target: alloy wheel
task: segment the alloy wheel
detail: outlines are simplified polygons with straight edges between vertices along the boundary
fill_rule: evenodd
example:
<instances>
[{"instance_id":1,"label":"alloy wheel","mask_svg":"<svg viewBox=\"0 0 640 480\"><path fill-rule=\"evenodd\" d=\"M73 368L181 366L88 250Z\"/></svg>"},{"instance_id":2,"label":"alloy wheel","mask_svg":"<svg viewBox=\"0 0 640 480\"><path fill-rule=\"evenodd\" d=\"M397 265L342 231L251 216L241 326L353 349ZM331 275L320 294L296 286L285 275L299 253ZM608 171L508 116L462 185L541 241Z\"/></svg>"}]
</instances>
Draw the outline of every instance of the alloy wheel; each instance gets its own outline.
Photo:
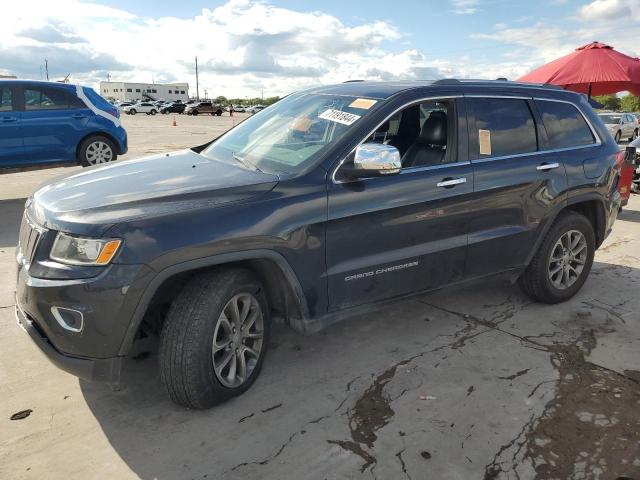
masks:
<instances>
[{"instance_id":1,"label":"alloy wheel","mask_svg":"<svg viewBox=\"0 0 640 480\"><path fill-rule=\"evenodd\" d=\"M582 273L587 260L588 250L587 242L585 237L579 230L569 230L560 237L552 249L548 265L548 277L554 287L561 290L569 288L576 282Z\"/></svg>"},{"instance_id":2,"label":"alloy wheel","mask_svg":"<svg viewBox=\"0 0 640 480\"><path fill-rule=\"evenodd\" d=\"M212 358L215 374L218 379L224 387L235 388L240 386L250 377L258 362L263 347L264 327L264 320L261 307L256 297L248 293L240 293L233 296L226 304L218 318L214 333L212 345Z\"/></svg>"},{"instance_id":3,"label":"alloy wheel","mask_svg":"<svg viewBox=\"0 0 640 480\"><path fill-rule=\"evenodd\" d=\"M110 146L106 143L102 141L94 141L87 146L86 153L86 159L88 164L95 165L109 162L113 160L113 152Z\"/></svg>"}]
</instances>

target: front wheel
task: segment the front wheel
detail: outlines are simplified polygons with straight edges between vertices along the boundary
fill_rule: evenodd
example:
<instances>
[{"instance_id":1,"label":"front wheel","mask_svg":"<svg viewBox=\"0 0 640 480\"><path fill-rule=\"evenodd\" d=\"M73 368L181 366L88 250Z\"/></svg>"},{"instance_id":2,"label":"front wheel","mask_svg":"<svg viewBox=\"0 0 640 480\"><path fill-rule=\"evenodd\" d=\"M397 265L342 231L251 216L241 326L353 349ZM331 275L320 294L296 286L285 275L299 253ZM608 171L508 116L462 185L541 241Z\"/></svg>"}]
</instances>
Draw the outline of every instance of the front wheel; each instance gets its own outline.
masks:
<instances>
[{"instance_id":1,"label":"front wheel","mask_svg":"<svg viewBox=\"0 0 640 480\"><path fill-rule=\"evenodd\" d=\"M156 115L157 111L154 109L153 108L150 112L151 115Z\"/></svg>"},{"instance_id":2,"label":"front wheel","mask_svg":"<svg viewBox=\"0 0 640 480\"><path fill-rule=\"evenodd\" d=\"M82 142L78 150L78 161L83 166L91 166L110 162L116 160L117 156L115 146L111 140L102 136L92 136Z\"/></svg>"},{"instance_id":3,"label":"front wheel","mask_svg":"<svg viewBox=\"0 0 640 480\"><path fill-rule=\"evenodd\" d=\"M581 288L588 276L592 266L595 250L595 234L589 219L576 212L568 212L560 216L551 227L531 262L519 280L520 285L524 292L537 301L550 304L562 302L574 296Z\"/></svg>"},{"instance_id":4,"label":"front wheel","mask_svg":"<svg viewBox=\"0 0 640 480\"><path fill-rule=\"evenodd\" d=\"M129 110L129 114L132 115L134 115L138 112L134 109L130 109L132 110Z\"/></svg>"},{"instance_id":5,"label":"front wheel","mask_svg":"<svg viewBox=\"0 0 640 480\"><path fill-rule=\"evenodd\" d=\"M171 399L178 404L190 408L204 409L243 393L253 384L259 374L268 345L270 320L267 300L263 286L250 271L238 268L230 268L215 272L205 273L193 278L175 298L166 317L160 336L159 358L161 379Z\"/></svg>"},{"instance_id":6,"label":"front wheel","mask_svg":"<svg viewBox=\"0 0 640 480\"><path fill-rule=\"evenodd\" d=\"M198 115L198 111L197 110L193 110L195 111L192 111L191 115L196 116Z\"/></svg>"}]
</instances>

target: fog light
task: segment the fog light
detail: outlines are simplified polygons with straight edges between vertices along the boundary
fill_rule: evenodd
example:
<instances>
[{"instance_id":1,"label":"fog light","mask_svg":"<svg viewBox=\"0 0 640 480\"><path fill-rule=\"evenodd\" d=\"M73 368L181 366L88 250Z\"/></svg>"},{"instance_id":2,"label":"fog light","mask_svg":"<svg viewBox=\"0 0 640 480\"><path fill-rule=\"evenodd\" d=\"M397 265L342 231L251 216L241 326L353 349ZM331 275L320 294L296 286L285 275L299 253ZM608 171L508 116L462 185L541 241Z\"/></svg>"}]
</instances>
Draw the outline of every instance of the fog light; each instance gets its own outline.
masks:
<instances>
[{"instance_id":1,"label":"fog light","mask_svg":"<svg viewBox=\"0 0 640 480\"><path fill-rule=\"evenodd\" d=\"M76 333L82 331L83 327L83 314L79 311L67 308L57 307L51 307L51 312L58 323L65 329Z\"/></svg>"}]
</instances>

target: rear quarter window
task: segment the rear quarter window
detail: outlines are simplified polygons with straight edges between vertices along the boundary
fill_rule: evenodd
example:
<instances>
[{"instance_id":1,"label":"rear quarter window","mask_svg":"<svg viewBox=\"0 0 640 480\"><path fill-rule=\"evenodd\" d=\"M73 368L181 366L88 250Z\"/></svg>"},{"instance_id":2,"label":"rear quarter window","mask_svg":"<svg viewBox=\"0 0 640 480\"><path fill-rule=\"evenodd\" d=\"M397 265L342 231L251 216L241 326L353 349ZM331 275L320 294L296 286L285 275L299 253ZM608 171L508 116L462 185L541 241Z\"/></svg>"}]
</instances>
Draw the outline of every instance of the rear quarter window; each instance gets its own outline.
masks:
<instances>
[{"instance_id":1,"label":"rear quarter window","mask_svg":"<svg viewBox=\"0 0 640 480\"><path fill-rule=\"evenodd\" d=\"M551 149L586 146L595 143L595 139L591 130L583 116L574 105L568 103L544 100L536 100L536 105L542 118Z\"/></svg>"},{"instance_id":2,"label":"rear quarter window","mask_svg":"<svg viewBox=\"0 0 640 480\"><path fill-rule=\"evenodd\" d=\"M495 157L531 153L537 151L538 144L536 127L532 113L526 100L506 98L467 98L468 113L474 118L475 127L470 128L470 148L474 158Z\"/></svg>"},{"instance_id":3,"label":"rear quarter window","mask_svg":"<svg viewBox=\"0 0 640 480\"><path fill-rule=\"evenodd\" d=\"M120 116L118 110L115 106L111 104L91 88L89 87L82 87L84 93L88 100L97 108L116 117Z\"/></svg>"}]
</instances>

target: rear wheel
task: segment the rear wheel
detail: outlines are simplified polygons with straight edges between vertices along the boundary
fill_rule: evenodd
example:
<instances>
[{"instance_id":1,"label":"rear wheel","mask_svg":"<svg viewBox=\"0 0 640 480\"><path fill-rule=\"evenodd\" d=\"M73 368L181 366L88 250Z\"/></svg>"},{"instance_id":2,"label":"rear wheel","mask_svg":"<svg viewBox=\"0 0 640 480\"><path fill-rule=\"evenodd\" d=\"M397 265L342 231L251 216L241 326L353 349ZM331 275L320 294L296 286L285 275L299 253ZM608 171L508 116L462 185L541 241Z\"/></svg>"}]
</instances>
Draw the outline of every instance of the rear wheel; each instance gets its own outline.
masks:
<instances>
[{"instance_id":1,"label":"rear wheel","mask_svg":"<svg viewBox=\"0 0 640 480\"><path fill-rule=\"evenodd\" d=\"M619 131L615 134L615 136L614 138L616 143L619 143L621 139L622 135L622 133L623 132Z\"/></svg>"},{"instance_id":2,"label":"rear wheel","mask_svg":"<svg viewBox=\"0 0 640 480\"><path fill-rule=\"evenodd\" d=\"M632 141L639 137L639 130L637 129L635 129L632 135L632 137L628 140Z\"/></svg>"},{"instance_id":3,"label":"rear wheel","mask_svg":"<svg viewBox=\"0 0 640 480\"><path fill-rule=\"evenodd\" d=\"M130 109L128 113L131 115L135 115L137 113L135 109Z\"/></svg>"},{"instance_id":4,"label":"rear wheel","mask_svg":"<svg viewBox=\"0 0 640 480\"><path fill-rule=\"evenodd\" d=\"M560 216L551 227L531 262L519 280L519 284L525 293L539 302L553 304L567 300L578 292L586 280L592 266L595 249L595 234L592 226L587 218L577 212L568 212Z\"/></svg>"},{"instance_id":5,"label":"rear wheel","mask_svg":"<svg viewBox=\"0 0 640 480\"><path fill-rule=\"evenodd\" d=\"M115 145L111 140L103 136L92 136L83 141L78 150L79 162L82 166L88 166L106 163L116 160L117 156Z\"/></svg>"},{"instance_id":6,"label":"rear wheel","mask_svg":"<svg viewBox=\"0 0 640 480\"><path fill-rule=\"evenodd\" d=\"M159 358L161 379L171 399L178 404L191 408L204 409L243 393L253 384L259 374L266 351L269 337L269 309L263 286L250 271L234 268L199 275L189 282L178 295L169 310L161 332Z\"/></svg>"},{"instance_id":7,"label":"rear wheel","mask_svg":"<svg viewBox=\"0 0 640 480\"><path fill-rule=\"evenodd\" d=\"M151 115L156 115L157 111L154 109L153 108L150 112Z\"/></svg>"}]
</instances>

